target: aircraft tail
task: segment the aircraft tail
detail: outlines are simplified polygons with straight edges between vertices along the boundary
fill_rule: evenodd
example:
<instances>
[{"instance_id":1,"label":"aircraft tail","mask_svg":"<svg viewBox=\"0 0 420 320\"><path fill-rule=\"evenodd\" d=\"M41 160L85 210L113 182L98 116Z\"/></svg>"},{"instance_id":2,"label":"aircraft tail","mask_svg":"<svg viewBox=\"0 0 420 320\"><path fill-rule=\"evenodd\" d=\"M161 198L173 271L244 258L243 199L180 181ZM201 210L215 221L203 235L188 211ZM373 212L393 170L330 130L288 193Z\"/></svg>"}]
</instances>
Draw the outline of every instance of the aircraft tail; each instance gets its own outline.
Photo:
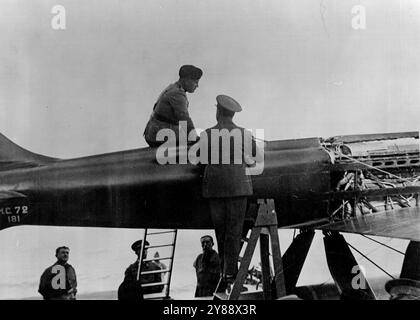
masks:
<instances>
[{"instance_id":1,"label":"aircraft tail","mask_svg":"<svg viewBox=\"0 0 420 320\"><path fill-rule=\"evenodd\" d=\"M37 166L56 161L58 159L45 156L34 153L27 150L19 146L0 133L0 171L9 170L16 168L28 167L32 167Z\"/></svg>"}]
</instances>

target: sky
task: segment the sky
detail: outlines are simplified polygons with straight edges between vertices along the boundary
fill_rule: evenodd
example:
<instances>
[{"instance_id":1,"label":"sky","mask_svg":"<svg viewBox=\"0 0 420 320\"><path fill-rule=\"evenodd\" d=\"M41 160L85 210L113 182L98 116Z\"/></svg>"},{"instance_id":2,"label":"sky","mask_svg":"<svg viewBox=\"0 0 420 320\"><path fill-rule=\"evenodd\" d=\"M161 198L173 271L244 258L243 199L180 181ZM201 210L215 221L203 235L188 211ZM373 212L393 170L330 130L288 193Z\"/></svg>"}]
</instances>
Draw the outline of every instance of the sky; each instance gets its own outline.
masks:
<instances>
[{"instance_id":1,"label":"sky","mask_svg":"<svg viewBox=\"0 0 420 320\"><path fill-rule=\"evenodd\" d=\"M215 96L226 93L241 103L243 111L234 118L239 125L252 129L265 129L265 139L271 140L351 134L414 131L419 130L420 76L420 3L415 0L324 1L304 0L112 0L0 0L0 132L21 146L34 152L60 158L72 158L142 147L146 146L142 134L157 96L169 84L177 80L179 67L184 64L195 64L205 71L196 92L189 95L191 116L197 128L206 128L215 124ZM50 232L49 237L43 228L31 227L25 231L6 230L8 237L22 237L21 242L36 237L38 249L49 243L59 242L61 233ZM64 6L66 15L66 29L54 30L50 24L55 15L51 11L55 5ZM354 6L362 6L366 12L365 29L352 28ZM108 240L129 243L135 236L119 238L122 232L105 230ZM73 240L85 237L88 231L81 229L62 230ZM19 262L7 261L10 268Z\"/></svg>"},{"instance_id":2,"label":"sky","mask_svg":"<svg viewBox=\"0 0 420 320\"><path fill-rule=\"evenodd\" d=\"M167 85L177 80L178 70L182 64L195 64L204 70L199 89L189 97L191 115L197 127L205 128L215 123L215 97L222 93L229 94L242 104L244 111L235 118L243 127L264 129L266 138L270 140L317 136L328 137L333 135L417 130L419 126L418 115L420 68L419 48L420 6L417 1L318 1L310 0L288 1L249 0L231 1L208 0L94 1L1 0L0 5L0 40L2 44L0 55L0 131L18 144L36 152L62 158L69 158L145 146L142 133L156 98ZM55 30L51 28L52 9L58 3L66 8L66 30ZM366 29L352 29L352 8L362 3L366 11Z\"/></svg>"}]
</instances>

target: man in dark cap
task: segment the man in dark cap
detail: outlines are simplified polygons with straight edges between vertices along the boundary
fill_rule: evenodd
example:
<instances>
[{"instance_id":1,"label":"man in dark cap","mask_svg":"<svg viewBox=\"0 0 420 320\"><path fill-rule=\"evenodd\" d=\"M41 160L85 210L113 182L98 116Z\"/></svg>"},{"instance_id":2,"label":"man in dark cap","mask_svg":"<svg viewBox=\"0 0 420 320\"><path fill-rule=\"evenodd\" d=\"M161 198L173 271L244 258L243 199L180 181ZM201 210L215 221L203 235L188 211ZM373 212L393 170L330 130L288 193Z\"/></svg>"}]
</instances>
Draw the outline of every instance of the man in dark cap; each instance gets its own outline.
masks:
<instances>
[{"instance_id":1,"label":"man in dark cap","mask_svg":"<svg viewBox=\"0 0 420 320\"><path fill-rule=\"evenodd\" d=\"M247 197L253 194L252 181L250 177L246 172L246 168L250 165L246 159L255 157L255 162L261 162L264 158L256 144L251 132L237 126L232 120L235 113L242 110L240 104L231 97L220 94L217 98L217 110L216 114L217 124L203 132L200 139L200 151L207 147L207 154L211 156L204 170L204 175L202 185L202 196L209 199L211 216L215 229L223 278L226 283L233 283L238 270L237 266L240 249L240 242L247 205ZM227 149L225 141L229 143ZM214 159L213 155L217 155L217 159Z\"/></svg>"},{"instance_id":2,"label":"man in dark cap","mask_svg":"<svg viewBox=\"0 0 420 320\"><path fill-rule=\"evenodd\" d=\"M200 240L203 251L201 254L199 254L193 264L196 271L197 283L195 294L195 297L199 297L212 296L217 286L218 282L220 278L220 262L219 257L217 253L213 248L214 243L213 239L210 235L206 235L202 237L201 236Z\"/></svg>"},{"instance_id":3,"label":"man in dark cap","mask_svg":"<svg viewBox=\"0 0 420 320\"><path fill-rule=\"evenodd\" d=\"M124 281L120 286L118 290L118 300L134 300L143 299L143 294L156 293L162 292L164 285L160 285L142 288L140 284L155 283L162 282L162 273L157 273L142 275L140 275L138 270L142 245L142 240L138 240L132 244L131 248L137 256L137 260L126 269ZM144 261L147 257L147 253L149 244L147 240L143 249L143 259L141 270L140 272L161 270L161 267L153 261ZM140 280L137 279L139 274Z\"/></svg>"},{"instance_id":4,"label":"man in dark cap","mask_svg":"<svg viewBox=\"0 0 420 320\"><path fill-rule=\"evenodd\" d=\"M75 269L68 263L69 255L69 248L65 246L61 246L56 249L56 255L57 261L51 266L44 271L40 279L39 289L38 292L43 296L44 300L75 300L77 291L77 283Z\"/></svg>"},{"instance_id":5,"label":"man in dark cap","mask_svg":"<svg viewBox=\"0 0 420 320\"><path fill-rule=\"evenodd\" d=\"M191 65L183 65L179 71L179 80L164 89L159 96L154 106L152 114L145 128L144 135L146 142L152 147L157 147L166 141L157 141L157 135L160 130L165 129L169 129L174 132L176 139L174 144L179 142L180 130L184 133L187 139L191 132L191 139L195 141L196 137L195 128L188 111L189 104L186 93L193 93L198 87L199 81L203 73L201 69ZM181 121L186 123L186 126L180 126Z\"/></svg>"},{"instance_id":6,"label":"man in dark cap","mask_svg":"<svg viewBox=\"0 0 420 320\"><path fill-rule=\"evenodd\" d=\"M409 279L405 279L394 279L387 282L385 286L386 291L391 295L390 300L420 300L420 281Z\"/></svg>"},{"instance_id":7,"label":"man in dark cap","mask_svg":"<svg viewBox=\"0 0 420 320\"><path fill-rule=\"evenodd\" d=\"M420 300L420 267L419 263L420 255L420 242L414 241L410 241L410 242L406 250L400 277L399 279L394 279L387 282L385 286L386 291L391 295L390 300Z\"/></svg>"}]
</instances>

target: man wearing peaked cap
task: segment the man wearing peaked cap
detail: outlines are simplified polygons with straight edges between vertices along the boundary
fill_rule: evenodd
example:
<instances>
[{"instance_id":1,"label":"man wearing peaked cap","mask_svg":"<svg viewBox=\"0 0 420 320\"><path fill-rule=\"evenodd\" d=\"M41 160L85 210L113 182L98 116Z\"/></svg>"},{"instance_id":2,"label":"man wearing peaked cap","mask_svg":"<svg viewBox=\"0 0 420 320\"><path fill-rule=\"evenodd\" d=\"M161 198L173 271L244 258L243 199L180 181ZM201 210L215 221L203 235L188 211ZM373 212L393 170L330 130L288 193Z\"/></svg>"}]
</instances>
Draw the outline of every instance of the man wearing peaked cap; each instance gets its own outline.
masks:
<instances>
[{"instance_id":1,"label":"man wearing peaked cap","mask_svg":"<svg viewBox=\"0 0 420 320\"><path fill-rule=\"evenodd\" d=\"M140 251L142 244L142 240L138 240L136 241L132 244L131 248L138 256L140 253L139 249ZM145 244L145 246L149 246L149 243L146 239ZM145 248L146 250L148 249L146 248Z\"/></svg>"},{"instance_id":2,"label":"man wearing peaked cap","mask_svg":"<svg viewBox=\"0 0 420 320\"><path fill-rule=\"evenodd\" d=\"M385 289L391 295L390 300L420 300L420 267L418 262L420 255L420 242L414 241L410 241L407 247L405 254L402 268L399 279L395 279L388 281L385 285Z\"/></svg>"},{"instance_id":3,"label":"man wearing peaked cap","mask_svg":"<svg viewBox=\"0 0 420 320\"><path fill-rule=\"evenodd\" d=\"M242 111L242 107L241 106L237 101L230 97L226 95L218 95L216 98L217 103L217 107L219 107L232 112L240 112Z\"/></svg>"},{"instance_id":4,"label":"man wearing peaked cap","mask_svg":"<svg viewBox=\"0 0 420 320\"><path fill-rule=\"evenodd\" d=\"M188 136L192 131L192 140L196 139L195 128L188 111L189 105L186 93L193 93L198 87L199 81L203 74L202 70L192 65L183 65L179 70L179 79L176 83L171 84L164 89L159 96L154 106L152 114L145 128L144 135L146 142L152 147L157 147L166 141L157 141L157 135L160 130L165 129L170 129L175 134L176 139L175 143L179 141L180 130ZM181 121L186 122L186 126L180 126Z\"/></svg>"},{"instance_id":5,"label":"man wearing peaked cap","mask_svg":"<svg viewBox=\"0 0 420 320\"><path fill-rule=\"evenodd\" d=\"M236 125L232 120L236 112L242 111L241 105L232 97L225 95L216 96L217 105L216 118L217 124L203 132L202 135L207 135L207 140L203 136L200 140L200 148L208 148L207 153L210 158L205 166L202 184L202 196L209 199L212 220L214 224L223 278L226 283L232 283L236 277L238 260L240 248L240 241L247 205L247 198L253 194L252 182L250 177L246 174L246 166L245 157L252 157L256 155L256 162L262 161L263 157L256 144L250 132ZM229 148L224 150L223 144L224 139L229 139ZM252 142L251 148L244 148L244 142ZM213 154L217 154L219 158L213 159ZM251 154L245 154L251 150ZM228 163L224 162L228 158Z\"/></svg>"},{"instance_id":6,"label":"man wearing peaked cap","mask_svg":"<svg viewBox=\"0 0 420 320\"><path fill-rule=\"evenodd\" d=\"M385 286L386 291L391 295L391 300L420 300L420 282L412 279L407 279L401 278L399 279L394 279L387 282Z\"/></svg>"},{"instance_id":7,"label":"man wearing peaked cap","mask_svg":"<svg viewBox=\"0 0 420 320\"><path fill-rule=\"evenodd\" d=\"M161 268L155 261L144 261L147 257L149 242L145 240L145 246L143 249L143 255L141 260L140 255L143 240L137 240L130 246L137 256L137 260L126 269L124 280L121 284L118 290L118 300L143 300L143 294L156 293L160 292L164 289L162 285L141 288L141 285L148 283L158 283L162 282L162 273L146 274L141 275L139 281L137 278L140 261L142 262L141 267L141 272L161 270Z\"/></svg>"}]
</instances>

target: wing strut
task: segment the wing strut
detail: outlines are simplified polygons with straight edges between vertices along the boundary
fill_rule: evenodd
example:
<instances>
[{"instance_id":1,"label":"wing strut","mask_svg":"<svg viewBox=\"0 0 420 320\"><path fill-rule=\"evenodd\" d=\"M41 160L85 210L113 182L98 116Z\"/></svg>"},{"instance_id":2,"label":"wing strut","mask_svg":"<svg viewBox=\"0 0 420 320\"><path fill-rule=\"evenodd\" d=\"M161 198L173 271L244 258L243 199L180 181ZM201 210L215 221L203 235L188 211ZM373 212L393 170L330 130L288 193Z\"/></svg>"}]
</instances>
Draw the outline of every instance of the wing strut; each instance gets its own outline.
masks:
<instances>
[{"instance_id":1,"label":"wing strut","mask_svg":"<svg viewBox=\"0 0 420 320\"><path fill-rule=\"evenodd\" d=\"M329 269L339 291L342 299L359 300L371 300L376 299L375 295L363 273L361 268L358 264L348 246L343 236L337 232L328 232L324 234L324 243L327 261Z\"/></svg>"},{"instance_id":2,"label":"wing strut","mask_svg":"<svg viewBox=\"0 0 420 320\"><path fill-rule=\"evenodd\" d=\"M302 269L310 248L315 234L314 230L309 230L300 233L295 237L290 245L282 257L283 261L283 265L285 281L286 290L287 294L293 293L300 275Z\"/></svg>"}]
</instances>

